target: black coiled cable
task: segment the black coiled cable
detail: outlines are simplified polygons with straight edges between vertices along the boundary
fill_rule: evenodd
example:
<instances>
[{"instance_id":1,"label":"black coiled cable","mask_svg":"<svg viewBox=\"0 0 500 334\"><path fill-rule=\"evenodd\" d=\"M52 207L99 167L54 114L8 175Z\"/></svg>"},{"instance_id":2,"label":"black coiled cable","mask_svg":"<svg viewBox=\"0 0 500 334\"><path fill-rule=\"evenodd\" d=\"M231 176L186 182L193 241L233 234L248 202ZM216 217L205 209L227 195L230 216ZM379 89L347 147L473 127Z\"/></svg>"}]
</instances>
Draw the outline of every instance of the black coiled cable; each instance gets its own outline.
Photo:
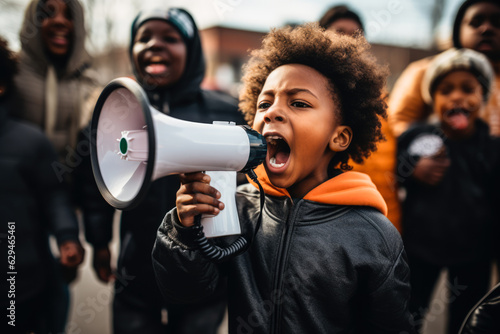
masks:
<instances>
[{"instance_id":1,"label":"black coiled cable","mask_svg":"<svg viewBox=\"0 0 500 334\"><path fill-rule=\"evenodd\" d=\"M198 249L206 259L216 263L222 262L240 254L247 250L260 228L262 221L262 212L265 201L265 197L263 189L254 171L251 169L246 174L258 185L260 193L260 210L258 220L251 240L248 240L243 236L238 237L232 244L224 248L219 247L206 238L204 234L200 216L195 219L195 225L198 230L194 241L198 245Z\"/></svg>"}]
</instances>

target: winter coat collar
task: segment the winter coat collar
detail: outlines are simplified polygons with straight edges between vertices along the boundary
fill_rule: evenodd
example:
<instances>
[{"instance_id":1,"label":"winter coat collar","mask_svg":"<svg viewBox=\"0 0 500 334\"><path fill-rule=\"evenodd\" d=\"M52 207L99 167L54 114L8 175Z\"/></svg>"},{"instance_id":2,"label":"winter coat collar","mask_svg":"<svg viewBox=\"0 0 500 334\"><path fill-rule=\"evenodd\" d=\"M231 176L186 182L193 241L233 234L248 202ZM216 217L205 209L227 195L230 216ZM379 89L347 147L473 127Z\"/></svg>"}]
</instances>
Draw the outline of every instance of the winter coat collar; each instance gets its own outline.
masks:
<instances>
[{"instance_id":1,"label":"winter coat collar","mask_svg":"<svg viewBox=\"0 0 500 334\"><path fill-rule=\"evenodd\" d=\"M369 176L363 173L349 171L340 174L326 181L315 188L305 195L304 199L319 203L337 205L371 206L387 216L387 205ZM275 187L270 181L262 164L255 169L258 176L259 181L263 187L265 193L272 196L283 197L291 197L286 189ZM250 182L255 185L251 180Z\"/></svg>"}]
</instances>

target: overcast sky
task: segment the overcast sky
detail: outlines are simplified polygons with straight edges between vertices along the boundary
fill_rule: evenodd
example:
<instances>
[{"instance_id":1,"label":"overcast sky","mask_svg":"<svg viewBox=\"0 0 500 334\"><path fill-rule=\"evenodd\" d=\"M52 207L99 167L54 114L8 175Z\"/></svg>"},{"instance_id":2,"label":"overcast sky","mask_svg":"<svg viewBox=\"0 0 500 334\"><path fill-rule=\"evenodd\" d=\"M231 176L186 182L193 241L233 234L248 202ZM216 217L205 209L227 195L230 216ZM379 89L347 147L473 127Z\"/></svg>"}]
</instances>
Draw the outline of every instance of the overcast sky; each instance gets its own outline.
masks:
<instances>
[{"instance_id":1,"label":"overcast sky","mask_svg":"<svg viewBox=\"0 0 500 334\"><path fill-rule=\"evenodd\" d=\"M92 15L87 11L87 21L92 27L93 33L90 37L89 45L91 50L95 52L103 48L108 41L102 38L105 25L105 17L112 18L114 25L112 40L117 44L128 44L129 27L138 10L153 7L178 6L186 9L193 15L200 29L216 25L261 31L267 31L271 28L292 22L299 23L317 20L331 5L346 4L359 13L364 23L367 37L370 42L421 48L429 48L431 41L431 33L430 14L435 0L355 0L345 1L305 0L94 0L96 4ZM12 48L16 50L20 47L17 41L24 9L29 0L0 0L0 34L9 40ZM439 35L445 38L450 34L453 18L462 0L445 0L443 11L443 19L438 30ZM87 0L81 0L87 9Z\"/></svg>"}]
</instances>

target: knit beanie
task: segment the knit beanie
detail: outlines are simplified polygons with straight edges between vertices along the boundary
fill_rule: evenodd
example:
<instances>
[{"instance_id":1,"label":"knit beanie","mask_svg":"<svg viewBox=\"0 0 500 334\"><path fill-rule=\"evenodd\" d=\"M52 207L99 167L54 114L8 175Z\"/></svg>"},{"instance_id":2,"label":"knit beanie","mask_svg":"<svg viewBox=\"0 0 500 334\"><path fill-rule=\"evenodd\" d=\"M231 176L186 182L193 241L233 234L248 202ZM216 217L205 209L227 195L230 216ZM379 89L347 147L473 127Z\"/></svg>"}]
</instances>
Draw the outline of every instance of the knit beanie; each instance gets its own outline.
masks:
<instances>
[{"instance_id":1,"label":"knit beanie","mask_svg":"<svg viewBox=\"0 0 500 334\"><path fill-rule=\"evenodd\" d=\"M453 31L452 35L453 45L456 48L462 48L460 41L460 32L461 24L467 10L473 5L480 3L491 3L499 5L499 0L465 0L460 7L457 12L453 26Z\"/></svg>"},{"instance_id":2,"label":"knit beanie","mask_svg":"<svg viewBox=\"0 0 500 334\"><path fill-rule=\"evenodd\" d=\"M187 46L189 41L194 37L195 33L194 31L196 27L194 26L192 18L183 10L176 8L171 8L167 10L157 9L153 9L141 12L137 15L132 24L131 39L133 41L138 30L145 22L152 20L162 20L174 26L181 35Z\"/></svg>"},{"instance_id":3,"label":"knit beanie","mask_svg":"<svg viewBox=\"0 0 500 334\"><path fill-rule=\"evenodd\" d=\"M452 71L461 70L469 71L477 78L483 89L483 100L487 102L494 82L494 71L487 57L476 51L469 49L458 49L452 48L436 56L430 64L425 73L422 82L421 88L424 101L430 105L433 99L432 96L437 86L443 77Z\"/></svg>"}]
</instances>

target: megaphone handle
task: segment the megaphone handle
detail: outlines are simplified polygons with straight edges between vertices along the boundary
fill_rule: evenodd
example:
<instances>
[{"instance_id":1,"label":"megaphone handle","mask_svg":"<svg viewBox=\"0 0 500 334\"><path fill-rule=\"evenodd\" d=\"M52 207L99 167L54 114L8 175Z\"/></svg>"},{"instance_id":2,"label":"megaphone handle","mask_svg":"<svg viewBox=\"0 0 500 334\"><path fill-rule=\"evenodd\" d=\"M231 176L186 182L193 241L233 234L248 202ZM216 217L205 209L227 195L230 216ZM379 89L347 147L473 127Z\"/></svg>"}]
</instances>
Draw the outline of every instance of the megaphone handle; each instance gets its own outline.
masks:
<instances>
[{"instance_id":1,"label":"megaphone handle","mask_svg":"<svg viewBox=\"0 0 500 334\"><path fill-rule=\"evenodd\" d=\"M199 229L195 241L197 244L200 251L204 257L213 262L222 262L242 253L248 248L255 237L261 225L263 208L265 201L265 195L262 187L258 180L254 171L250 169L247 173L258 186L260 193L260 208L258 220L251 240L247 240L244 236L241 236L229 246L222 248L214 244L209 240L206 237L203 231L203 227L201 224L201 217L199 214L195 219L195 226Z\"/></svg>"}]
</instances>

